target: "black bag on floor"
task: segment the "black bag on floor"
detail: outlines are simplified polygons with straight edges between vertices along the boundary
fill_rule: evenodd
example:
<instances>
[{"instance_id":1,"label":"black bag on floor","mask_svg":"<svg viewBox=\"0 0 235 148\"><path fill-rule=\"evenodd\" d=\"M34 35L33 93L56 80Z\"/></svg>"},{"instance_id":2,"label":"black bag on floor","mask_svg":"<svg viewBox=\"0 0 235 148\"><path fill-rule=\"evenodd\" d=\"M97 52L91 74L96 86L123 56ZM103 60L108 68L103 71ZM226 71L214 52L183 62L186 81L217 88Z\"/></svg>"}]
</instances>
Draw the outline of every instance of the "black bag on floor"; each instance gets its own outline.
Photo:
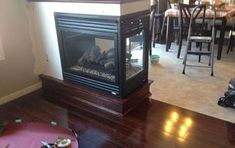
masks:
<instances>
[{"instance_id":1,"label":"black bag on floor","mask_svg":"<svg viewBox=\"0 0 235 148\"><path fill-rule=\"evenodd\" d=\"M235 78L231 79L229 83L228 90L235 90Z\"/></svg>"},{"instance_id":2,"label":"black bag on floor","mask_svg":"<svg viewBox=\"0 0 235 148\"><path fill-rule=\"evenodd\" d=\"M234 107L235 109L235 78L233 79L231 79L229 83L228 89L229 90L225 92L224 97L220 97L218 103L218 105L225 107Z\"/></svg>"}]
</instances>

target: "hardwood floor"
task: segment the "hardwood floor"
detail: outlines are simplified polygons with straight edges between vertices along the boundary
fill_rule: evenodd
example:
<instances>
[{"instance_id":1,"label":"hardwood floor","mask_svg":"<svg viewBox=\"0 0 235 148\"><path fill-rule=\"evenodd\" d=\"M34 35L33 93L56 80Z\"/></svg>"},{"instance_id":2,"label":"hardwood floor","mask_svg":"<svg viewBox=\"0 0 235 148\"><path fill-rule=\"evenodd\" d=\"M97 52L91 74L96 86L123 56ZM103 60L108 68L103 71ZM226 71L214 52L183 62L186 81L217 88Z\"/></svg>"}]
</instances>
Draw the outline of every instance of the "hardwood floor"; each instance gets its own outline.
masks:
<instances>
[{"instance_id":1,"label":"hardwood floor","mask_svg":"<svg viewBox=\"0 0 235 148\"><path fill-rule=\"evenodd\" d=\"M7 122L13 122L15 118L19 117L23 119L23 122L28 121L46 122L55 121L66 128L71 128L78 132L80 148L94 148L98 147L107 148L125 147L130 148L153 148L164 147L168 148L175 147L187 147L204 148L213 147L213 148L220 147L235 147L235 125L231 123L193 112L154 100L142 104L122 118L114 118L106 119L89 114L74 108L68 108L63 104L55 104L47 101L40 90L36 92L21 98L13 102L0 106L0 120Z\"/></svg>"}]
</instances>

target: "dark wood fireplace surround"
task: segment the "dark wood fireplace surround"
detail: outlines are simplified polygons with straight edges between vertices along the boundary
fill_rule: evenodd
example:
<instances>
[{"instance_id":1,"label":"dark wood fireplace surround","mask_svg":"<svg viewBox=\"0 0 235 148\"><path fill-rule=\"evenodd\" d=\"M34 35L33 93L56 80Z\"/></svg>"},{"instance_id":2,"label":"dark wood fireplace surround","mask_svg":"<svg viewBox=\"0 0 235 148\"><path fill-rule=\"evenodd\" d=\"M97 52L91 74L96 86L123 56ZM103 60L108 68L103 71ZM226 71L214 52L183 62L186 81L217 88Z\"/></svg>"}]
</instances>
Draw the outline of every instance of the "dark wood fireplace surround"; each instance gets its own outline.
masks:
<instances>
[{"instance_id":1,"label":"dark wood fireplace surround","mask_svg":"<svg viewBox=\"0 0 235 148\"><path fill-rule=\"evenodd\" d=\"M78 110L82 110L92 114L98 115L106 118L110 118L110 116L121 117L126 114L140 103L148 100L151 95L150 91L150 86L153 81L149 81L132 93L126 97L122 99L109 95L88 87L84 86L76 85L66 81L61 80L48 76L44 75L40 75L42 82L43 87L43 91L49 100L55 103L61 103L65 104L69 107L77 108Z\"/></svg>"},{"instance_id":2,"label":"dark wood fireplace surround","mask_svg":"<svg viewBox=\"0 0 235 148\"><path fill-rule=\"evenodd\" d=\"M107 118L112 117L122 117L139 104L144 101L148 101L151 95L150 90L150 86L153 81L147 81L131 93L123 98L119 98L102 92L92 88L86 86L73 84L67 81L61 80L42 74L40 77L42 81L42 86L45 96L51 101L55 103L63 103L69 107L77 109L78 111L81 110L85 111L93 115L101 116ZM117 3L129 2L132 0L124 0L122 1L114 2ZM150 43L145 43L148 45L146 50L148 50ZM115 1L104 1L110 3ZM29 0L32 1L41 1L39 0ZM92 2L98 2L97 0ZM57 0L60 1L62 0ZM70 2L72 1L67 1Z\"/></svg>"}]
</instances>

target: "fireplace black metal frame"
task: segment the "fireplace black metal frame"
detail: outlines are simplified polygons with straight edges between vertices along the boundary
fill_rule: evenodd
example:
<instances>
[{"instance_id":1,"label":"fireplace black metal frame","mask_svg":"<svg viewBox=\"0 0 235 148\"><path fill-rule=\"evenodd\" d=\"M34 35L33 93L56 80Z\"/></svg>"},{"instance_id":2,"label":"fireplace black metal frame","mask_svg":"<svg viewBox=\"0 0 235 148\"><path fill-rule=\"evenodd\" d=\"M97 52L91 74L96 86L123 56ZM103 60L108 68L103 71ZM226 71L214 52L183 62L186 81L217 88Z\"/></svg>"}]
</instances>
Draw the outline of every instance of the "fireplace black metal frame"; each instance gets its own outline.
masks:
<instances>
[{"instance_id":1,"label":"fireplace black metal frame","mask_svg":"<svg viewBox=\"0 0 235 148\"><path fill-rule=\"evenodd\" d=\"M115 96L121 98L125 97L139 87L148 82L148 54L150 42L149 35L149 11L143 11L132 14L121 16L110 16L92 15L88 15L65 13L55 13L55 19L57 31L58 41L62 66L64 80L70 81L73 83L80 84L91 87ZM93 33L97 35L106 36L108 34L114 37L115 50L115 54L116 80L114 83L107 81L100 80L89 77L85 77L81 75L76 75L65 70L63 50L64 50L62 31L66 30L70 30L76 32L82 32ZM128 37L144 30L144 41L143 45L144 53L144 70L128 80L126 80L125 75L125 45L126 45L125 41L126 37Z\"/></svg>"}]
</instances>

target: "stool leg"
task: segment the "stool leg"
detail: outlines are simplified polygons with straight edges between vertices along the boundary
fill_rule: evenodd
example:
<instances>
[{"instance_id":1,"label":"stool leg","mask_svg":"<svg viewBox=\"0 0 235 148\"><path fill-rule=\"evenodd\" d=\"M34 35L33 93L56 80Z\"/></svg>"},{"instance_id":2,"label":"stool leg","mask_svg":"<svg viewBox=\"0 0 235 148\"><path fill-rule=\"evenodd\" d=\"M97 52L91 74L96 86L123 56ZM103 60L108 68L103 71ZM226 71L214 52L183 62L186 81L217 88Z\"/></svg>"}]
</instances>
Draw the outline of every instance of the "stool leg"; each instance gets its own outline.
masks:
<instances>
[{"instance_id":1,"label":"stool leg","mask_svg":"<svg viewBox=\"0 0 235 148\"><path fill-rule=\"evenodd\" d=\"M211 60L212 56L210 54L208 66L211 66ZM211 48L210 50L211 46L211 43L208 43L208 51L211 51Z\"/></svg>"},{"instance_id":2,"label":"stool leg","mask_svg":"<svg viewBox=\"0 0 235 148\"><path fill-rule=\"evenodd\" d=\"M180 58L181 51L183 38L182 37L182 31L180 31L179 39L180 37L179 42L178 49L177 58Z\"/></svg>"},{"instance_id":3,"label":"stool leg","mask_svg":"<svg viewBox=\"0 0 235 148\"><path fill-rule=\"evenodd\" d=\"M200 44L199 47L200 45L200 49L198 50L202 51L202 43L198 43ZM199 55L198 63L199 62L201 62L201 55Z\"/></svg>"},{"instance_id":4,"label":"stool leg","mask_svg":"<svg viewBox=\"0 0 235 148\"><path fill-rule=\"evenodd\" d=\"M214 76L214 42L212 42L211 49L211 58L210 56L211 60L211 76Z\"/></svg>"},{"instance_id":5,"label":"stool leg","mask_svg":"<svg viewBox=\"0 0 235 148\"><path fill-rule=\"evenodd\" d=\"M186 53L185 54L183 63L184 65L183 69L182 74L185 74L186 65L188 53L188 51L191 45L191 41L187 41L186 49Z\"/></svg>"},{"instance_id":6,"label":"stool leg","mask_svg":"<svg viewBox=\"0 0 235 148\"><path fill-rule=\"evenodd\" d=\"M211 47L211 43L208 43L208 48L207 46L208 50L208 51L212 50L210 49Z\"/></svg>"}]
</instances>

